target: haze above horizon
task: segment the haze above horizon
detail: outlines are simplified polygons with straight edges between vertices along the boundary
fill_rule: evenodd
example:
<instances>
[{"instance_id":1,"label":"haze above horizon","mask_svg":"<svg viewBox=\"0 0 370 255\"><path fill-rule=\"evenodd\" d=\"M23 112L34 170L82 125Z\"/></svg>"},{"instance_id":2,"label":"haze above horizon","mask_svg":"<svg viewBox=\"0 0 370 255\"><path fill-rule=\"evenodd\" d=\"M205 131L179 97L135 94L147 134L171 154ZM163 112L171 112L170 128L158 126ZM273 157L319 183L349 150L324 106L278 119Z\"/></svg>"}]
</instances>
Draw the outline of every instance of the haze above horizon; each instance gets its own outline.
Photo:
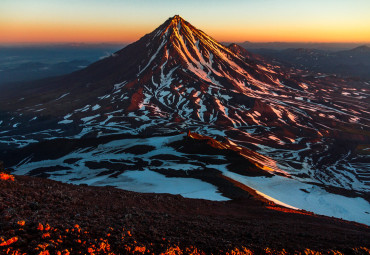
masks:
<instances>
[{"instance_id":1,"label":"haze above horizon","mask_svg":"<svg viewBox=\"0 0 370 255\"><path fill-rule=\"evenodd\" d=\"M108 0L104 1L94 0L87 1L81 0L2 0L0 6L0 44L25 43L120 43L134 42L144 35L152 31L170 17L179 14L183 18L219 41L236 42L250 41L255 42L313 42L370 43L370 17L367 13L370 9L370 0L312 0L308 1L278 0L233 0L227 1L217 0L200 2L193 0L184 2L173 0L160 0L156 1L144 0L137 1L121 0Z\"/></svg>"}]
</instances>

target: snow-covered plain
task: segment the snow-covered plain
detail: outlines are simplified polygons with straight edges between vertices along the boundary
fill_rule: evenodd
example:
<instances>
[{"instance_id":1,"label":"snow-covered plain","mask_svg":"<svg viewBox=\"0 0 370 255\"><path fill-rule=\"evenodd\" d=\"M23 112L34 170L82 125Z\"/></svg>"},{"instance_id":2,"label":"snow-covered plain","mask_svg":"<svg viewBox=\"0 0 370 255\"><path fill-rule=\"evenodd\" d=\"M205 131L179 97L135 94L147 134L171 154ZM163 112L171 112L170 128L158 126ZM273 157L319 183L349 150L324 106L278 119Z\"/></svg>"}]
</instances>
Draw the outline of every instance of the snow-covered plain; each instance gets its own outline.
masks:
<instances>
[{"instance_id":1,"label":"snow-covered plain","mask_svg":"<svg viewBox=\"0 0 370 255\"><path fill-rule=\"evenodd\" d=\"M85 184L97 186L114 186L118 188L139 192L146 192L179 194L185 197L220 201L229 199L220 194L217 187L204 181L192 178L167 177L155 171L156 167L150 165L154 158L162 162L161 168L170 169L174 171L183 171L202 170L201 163L193 159L190 155L176 150L167 144L182 140L186 135L181 135L144 138L122 139L100 144L97 148L90 147L74 151L58 159L53 160L35 161L30 158L15 167L15 174L29 174L33 169L61 166L62 170L45 170L50 179L76 184ZM294 179L276 175L272 177L249 177L231 172L227 169L227 164L216 165L210 164L206 167L219 170L223 175L254 189L261 195L277 204L291 208L302 209L316 213L362 223L370 225L370 204L362 198L351 198L336 194L330 193L324 189L314 184L308 184L301 180ZM109 171L109 167L88 168L90 162L118 162L122 161L129 162L127 169L123 172L115 171ZM153 148L139 155L125 151L133 146L152 146ZM161 159L157 157L165 155L184 160L185 164L173 159ZM149 166L145 166L138 171L136 166L137 162L148 162ZM223 159L223 156L213 155L217 159Z\"/></svg>"},{"instance_id":2,"label":"snow-covered plain","mask_svg":"<svg viewBox=\"0 0 370 255\"><path fill-rule=\"evenodd\" d=\"M163 175L147 169L143 171L129 171L125 172L114 179L107 176L100 178L90 179L82 183L84 183L95 186L113 186L131 191L147 193L161 193L178 194L188 198L205 199L217 201L224 201L229 199L221 195L218 191L216 186L197 179L191 178L166 177Z\"/></svg>"},{"instance_id":3,"label":"snow-covered plain","mask_svg":"<svg viewBox=\"0 0 370 255\"><path fill-rule=\"evenodd\" d=\"M57 165L63 167L68 170L58 170L49 172L45 169L45 173L50 174L50 179L76 184L85 184L97 186L114 186L122 189L140 192L168 193L173 194L179 194L185 197L205 199L220 201L229 199L220 194L216 186L194 178L186 178L168 177L150 170L150 166L139 171L135 170L128 170L114 177L109 174L100 174L110 169L105 168L97 169L88 169L85 162L95 162L120 160L133 161L132 167L135 169L135 161L139 156L144 160L157 155L171 155L182 156L183 154L176 151L172 148L167 146L168 143L174 142L183 139L184 134L175 136L169 137L155 137L147 139L127 139L114 141L100 145L93 150L85 149L75 151L65 156L55 160L47 160L34 162L27 160L16 167L15 174L27 174L34 169L52 167ZM136 155L128 153L123 153L122 150L132 147L133 145L138 146L142 145L155 147L155 149L142 155ZM72 159L80 159L71 164L65 162ZM188 170L192 170L195 166L188 164ZM172 163L172 167L176 167L176 163ZM181 169L186 169L184 164Z\"/></svg>"},{"instance_id":4,"label":"snow-covered plain","mask_svg":"<svg viewBox=\"0 0 370 255\"><path fill-rule=\"evenodd\" d=\"M261 195L265 194L267 199L270 197L279 201L271 200L278 203L281 202L289 207L303 209L318 214L340 218L351 221L354 221L370 225L370 204L364 199L359 197L355 198L331 193L316 185L308 184L292 179L279 176L275 176L270 178L264 177L247 177L229 172L224 172L224 175L248 186L260 192Z\"/></svg>"}]
</instances>

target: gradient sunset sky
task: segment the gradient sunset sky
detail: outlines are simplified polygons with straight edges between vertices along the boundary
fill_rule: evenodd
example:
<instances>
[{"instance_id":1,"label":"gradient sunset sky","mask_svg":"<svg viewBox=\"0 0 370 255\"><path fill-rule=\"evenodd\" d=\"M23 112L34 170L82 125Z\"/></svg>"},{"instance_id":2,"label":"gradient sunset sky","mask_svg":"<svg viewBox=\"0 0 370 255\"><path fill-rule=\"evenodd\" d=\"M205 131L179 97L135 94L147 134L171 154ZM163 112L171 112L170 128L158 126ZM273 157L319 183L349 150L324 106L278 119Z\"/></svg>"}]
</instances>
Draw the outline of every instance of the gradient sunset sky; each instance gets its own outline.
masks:
<instances>
[{"instance_id":1,"label":"gradient sunset sky","mask_svg":"<svg viewBox=\"0 0 370 255\"><path fill-rule=\"evenodd\" d=\"M370 43L370 0L226 0L130 0L0 0L0 43L26 43L91 42L95 43L106 42L132 42L155 29L168 18L178 14L198 28L202 30L219 41L238 42L246 41L259 42L284 41L291 42L351 42Z\"/></svg>"}]
</instances>

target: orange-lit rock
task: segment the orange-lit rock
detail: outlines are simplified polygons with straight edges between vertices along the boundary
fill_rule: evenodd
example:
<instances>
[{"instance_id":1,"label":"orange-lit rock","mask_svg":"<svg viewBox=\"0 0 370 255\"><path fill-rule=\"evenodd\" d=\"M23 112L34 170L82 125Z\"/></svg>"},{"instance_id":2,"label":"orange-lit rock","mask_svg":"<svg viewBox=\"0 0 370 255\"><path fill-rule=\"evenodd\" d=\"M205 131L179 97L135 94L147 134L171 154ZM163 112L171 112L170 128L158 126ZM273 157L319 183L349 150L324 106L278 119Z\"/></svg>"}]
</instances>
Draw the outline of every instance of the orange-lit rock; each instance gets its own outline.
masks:
<instances>
[{"instance_id":1,"label":"orange-lit rock","mask_svg":"<svg viewBox=\"0 0 370 255\"><path fill-rule=\"evenodd\" d=\"M49 224L46 224L44 229L45 231L49 231L51 228Z\"/></svg>"},{"instance_id":2,"label":"orange-lit rock","mask_svg":"<svg viewBox=\"0 0 370 255\"><path fill-rule=\"evenodd\" d=\"M289 175L277 167L276 162L272 159L268 157L251 150L247 148L239 146L232 142L228 140L221 142L214 139L208 136L197 134L190 131L187 132L187 136L193 139L206 141L208 145L216 149L234 151L246 159L251 163L257 168L267 172L278 172L284 175Z\"/></svg>"},{"instance_id":3,"label":"orange-lit rock","mask_svg":"<svg viewBox=\"0 0 370 255\"><path fill-rule=\"evenodd\" d=\"M44 233L42 236L43 239L50 238L50 233Z\"/></svg>"},{"instance_id":4,"label":"orange-lit rock","mask_svg":"<svg viewBox=\"0 0 370 255\"><path fill-rule=\"evenodd\" d=\"M0 183L0 202L0 214L9 207L16 208L20 214L3 223L6 228L0 228L0 254L55 254L59 255L80 254L98 255L103 254L225 254L233 255L250 254L321 254L370 254L368 246L369 227L361 225L285 208L266 203L262 200L246 199L241 201L225 202L221 203L197 200L188 200L178 196L153 194L140 194L112 189L68 185L42 179L37 182L29 182L30 177L19 176L13 184ZM74 218L75 213L85 212L79 207L88 198L86 213L96 209L95 204L104 209L98 211L89 218ZM83 189L88 189L76 203L68 207L70 201L64 201L65 197L60 197L61 193L76 197L83 193ZM36 213L24 205L34 200L39 203L41 209ZM126 208L136 206L134 211L139 217L126 219L125 214L133 212ZM116 211L107 206L114 202L118 205L123 204ZM100 199L90 196L96 194L98 189L103 195ZM50 183L54 184L53 189L43 193L42 188L51 187ZM61 209L50 213L49 209L56 205ZM344 243L341 237L341 233L347 233ZM326 243L317 245L318 240ZM67 213L62 215L67 209L72 209ZM260 242L265 237L268 242ZM31 185L32 189L27 189L27 185ZM246 189L239 184L238 188ZM196 235L191 233L200 230ZM123 223L117 223L121 218ZM152 232L155 238L151 239ZM242 239L245 234L248 238ZM168 233L165 228L170 228ZM51 193L49 197L44 196ZM150 224L150 228L145 227ZM224 240L228 241L220 244ZM23 207L26 211L22 212Z\"/></svg>"},{"instance_id":5,"label":"orange-lit rock","mask_svg":"<svg viewBox=\"0 0 370 255\"><path fill-rule=\"evenodd\" d=\"M146 247L142 246L144 247L137 246L134 248L134 252L143 253L141 254L145 253L146 249Z\"/></svg>"},{"instance_id":6,"label":"orange-lit rock","mask_svg":"<svg viewBox=\"0 0 370 255\"><path fill-rule=\"evenodd\" d=\"M13 237L9 239L8 240L1 243L0 242L0 246L8 246L18 241L18 237Z\"/></svg>"},{"instance_id":7,"label":"orange-lit rock","mask_svg":"<svg viewBox=\"0 0 370 255\"><path fill-rule=\"evenodd\" d=\"M39 222L37 229L37 230L42 231L44 230L44 226L40 223Z\"/></svg>"},{"instance_id":8,"label":"orange-lit rock","mask_svg":"<svg viewBox=\"0 0 370 255\"><path fill-rule=\"evenodd\" d=\"M20 226L24 226L25 225L25 221L23 219L22 221L18 221L17 224Z\"/></svg>"},{"instance_id":9,"label":"orange-lit rock","mask_svg":"<svg viewBox=\"0 0 370 255\"><path fill-rule=\"evenodd\" d=\"M15 180L14 176L9 174L3 173L1 171L0 176L0 180L8 180L13 181Z\"/></svg>"}]
</instances>

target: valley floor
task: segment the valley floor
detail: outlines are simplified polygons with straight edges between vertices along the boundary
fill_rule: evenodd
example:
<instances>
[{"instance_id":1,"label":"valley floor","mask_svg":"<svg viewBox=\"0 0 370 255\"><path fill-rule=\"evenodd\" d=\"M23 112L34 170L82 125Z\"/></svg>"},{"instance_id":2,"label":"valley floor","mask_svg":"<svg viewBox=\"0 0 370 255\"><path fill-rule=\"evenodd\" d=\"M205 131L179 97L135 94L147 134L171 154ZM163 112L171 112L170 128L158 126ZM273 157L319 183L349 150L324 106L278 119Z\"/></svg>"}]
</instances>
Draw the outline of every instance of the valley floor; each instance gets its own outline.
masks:
<instances>
[{"instance_id":1,"label":"valley floor","mask_svg":"<svg viewBox=\"0 0 370 255\"><path fill-rule=\"evenodd\" d=\"M46 179L24 176L15 176L15 180L0 180L0 254L155 254L315 254L319 252L325 254L370 254L370 228L365 225L329 217L315 215L311 213L284 208L267 201L250 190L251 197L220 202L185 198L179 195L159 194L145 194L126 191L110 187L94 187L83 185L72 185Z\"/></svg>"}]
</instances>

